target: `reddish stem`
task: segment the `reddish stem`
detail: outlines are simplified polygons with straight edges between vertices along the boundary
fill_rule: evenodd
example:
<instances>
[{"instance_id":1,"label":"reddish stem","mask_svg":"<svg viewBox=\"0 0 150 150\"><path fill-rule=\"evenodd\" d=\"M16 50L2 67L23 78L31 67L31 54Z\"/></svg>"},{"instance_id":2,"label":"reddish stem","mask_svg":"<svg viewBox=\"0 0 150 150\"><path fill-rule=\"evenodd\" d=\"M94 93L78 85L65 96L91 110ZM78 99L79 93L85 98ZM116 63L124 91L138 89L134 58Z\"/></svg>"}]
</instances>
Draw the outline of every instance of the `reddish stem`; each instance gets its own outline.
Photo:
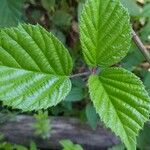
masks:
<instances>
[{"instance_id":1,"label":"reddish stem","mask_svg":"<svg viewBox=\"0 0 150 150\"><path fill-rule=\"evenodd\" d=\"M96 74L97 70L97 68L92 68L92 74Z\"/></svg>"}]
</instances>

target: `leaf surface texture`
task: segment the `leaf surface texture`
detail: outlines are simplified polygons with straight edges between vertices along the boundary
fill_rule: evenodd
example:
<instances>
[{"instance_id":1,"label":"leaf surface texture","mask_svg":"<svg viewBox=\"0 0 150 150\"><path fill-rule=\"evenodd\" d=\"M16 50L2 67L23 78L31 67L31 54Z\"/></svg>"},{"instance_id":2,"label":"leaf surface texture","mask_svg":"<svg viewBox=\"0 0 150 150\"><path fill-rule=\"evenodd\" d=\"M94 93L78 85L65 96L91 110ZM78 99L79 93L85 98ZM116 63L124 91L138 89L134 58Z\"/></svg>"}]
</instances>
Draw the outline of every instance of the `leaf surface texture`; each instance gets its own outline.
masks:
<instances>
[{"instance_id":1,"label":"leaf surface texture","mask_svg":"<svg viewBox=\"0 0 150 150\"><path fill-rule=\"evenodd\" d=\"M112 65L118 62L123 58L124 58L127 53L130 46L131 34L131 29L129 15L127 11L121 4L119 0L87 0L82 13L81 15L80 24L80 36L83 53L85 60L88 65L92 67L94 66L107 67Z\"/></svg>"},{"instance_id":2,"label":"leaf surface texture","mask_svg":"<svg viewBox=\"0 0 150 150\"><path fill-rule=\"evenodd\" d=\"M97 112L107 127L111 128L114 133L118 136L120 136L121 139L125 144L128 149L129 150L135 150L136 148L136 136L141 128L143 127L144 122L148 120L149 119L150 101L150 100L147 93L144 88L144 87L139 79L133 74L123 69L117 68L111 68L104 71L98 76L99 75L94 75L90 76L89 81L89 83L90 95L95 107Z\"/></svg>"},{"instance_id":3,"label":"leaf surface texture","mask_svg":"<svg viewBox=\"0 0 150 150\"><path fill-rule=\"evenodd\" d=\"M69 78L72 68L72 61L70 56L67 50L58 39L55 38L52 34L48 32L39 25L34 26L32 25L20 25L16 28L13 28L1 30L0 35L0 98L3 102L6 105L21 109L27 111L32 110L45 109L51 106L54 106L67 96L66 95L70 92L71 87L71 83Z\"/></svg>"}]
</instances>

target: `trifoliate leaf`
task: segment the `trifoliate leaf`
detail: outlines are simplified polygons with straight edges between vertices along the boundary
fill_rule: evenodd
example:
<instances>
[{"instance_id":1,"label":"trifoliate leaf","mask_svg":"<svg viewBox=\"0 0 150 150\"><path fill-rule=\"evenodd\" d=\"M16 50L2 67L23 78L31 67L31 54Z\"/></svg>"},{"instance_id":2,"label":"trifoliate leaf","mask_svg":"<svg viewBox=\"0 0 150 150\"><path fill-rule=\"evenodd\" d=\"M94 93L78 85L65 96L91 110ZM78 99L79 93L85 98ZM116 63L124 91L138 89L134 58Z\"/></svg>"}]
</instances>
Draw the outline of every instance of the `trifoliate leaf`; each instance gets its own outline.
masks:
<instances>
[{"instance_id":1,"label":"trifoliate leaf","mask_svg":"<svg viewBox=\"0 0 150 150\"><path fill-rule=\"evenodd\" d=\"M4 27L15 26L21 21L22 21L22 17L23 5L24 0L0 0L0 27Z\"/></svg>"},{"instance_id":2,"label":"trifoliate leaf","mask_svg":"<svg viewBox=\"0 0 150 150\"><path fill-rule=\"evenodd\" d=\"M45 109L51 106L54 106L66 97L66 96L71 89L71 83L68 77L72 69L72 62L71 58L69 54L63 45L50 33L49 33L39 25L35 26L31 25L21 25L16 28L5 29L0 32L0 100L6 105L21 109L26 111L32 110Z\"/></svg>"},{"instance_id":3,"label":"trifoliate leaf","mask_svg":"<svg viewBox=\"0 0 150 150\"><path fill-rule=\"evenodd\" d=\"M127 53L130 46L131 34L130 35L131 30L129 18L129 15L126 9L121 5L120 0L88 0L84 7L81 17L80 22L80 35L83 52L84 57L87 64L93 67L97 66L106 67L110 66L118 62L123 58L124 58Z\"/></svg>"},{"instance_id":4,"label":"trifoliate leaf","mask_svg":"<svg viewBox=\"0 0 150 150\"><path fill-rule=\"evenodd\" d=\"M149 118L150 103L150 99L141 82L135 75L123 69L115 68L111 68L104 71L98 76L99 75L94 75L90 76L89 82L89 86L91 99L93 102L97 112L107 127L111 128L114 133L118 136L119 136L126 146L128 150L135 150L136 148L136 136L141 128L143 127L144 122L148 120Z\"/></svg>"}]
</instances>

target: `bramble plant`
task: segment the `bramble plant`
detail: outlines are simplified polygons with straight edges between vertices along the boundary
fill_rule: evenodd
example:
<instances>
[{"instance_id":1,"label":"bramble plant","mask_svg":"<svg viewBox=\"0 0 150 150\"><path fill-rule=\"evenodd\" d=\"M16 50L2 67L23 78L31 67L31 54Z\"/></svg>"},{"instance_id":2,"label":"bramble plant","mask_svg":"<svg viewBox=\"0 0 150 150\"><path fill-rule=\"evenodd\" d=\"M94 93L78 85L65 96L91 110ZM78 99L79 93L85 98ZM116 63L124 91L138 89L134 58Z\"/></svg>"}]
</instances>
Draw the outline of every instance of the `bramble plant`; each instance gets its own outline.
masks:
<instances>
[{"instance_id":1,"label":"bramble plant","mask_svg":"<svg viewBox=\"0 0 150 150\"><path fill-rule=\"evenodd\" d=\"M136 150L136 137L139 131L143 126L145 122L149 119L150 99L140 79L130 72L124 69L112 66L125 57L129 49L131 40L131 31L130 18L128 12L121 4L119 0L87 0L80 18L80 40L85 61L88 66L92 70L89 77L88 82L90 96L96 110L104 124L113 131L116 135L120 137L128 150ZM63 45L53 34L48 32L39 25L22 24L14 28L7 28L0 30L0 98L5 105L20 109L24 111L28 111L46 109L49 107L55 106L67 96L71 89L71 83L70 78L82 75L89 75L89 73L85 73L76 75L71 75L73 65L71 57L68 51Z\"/></svg>"}]
</instances>

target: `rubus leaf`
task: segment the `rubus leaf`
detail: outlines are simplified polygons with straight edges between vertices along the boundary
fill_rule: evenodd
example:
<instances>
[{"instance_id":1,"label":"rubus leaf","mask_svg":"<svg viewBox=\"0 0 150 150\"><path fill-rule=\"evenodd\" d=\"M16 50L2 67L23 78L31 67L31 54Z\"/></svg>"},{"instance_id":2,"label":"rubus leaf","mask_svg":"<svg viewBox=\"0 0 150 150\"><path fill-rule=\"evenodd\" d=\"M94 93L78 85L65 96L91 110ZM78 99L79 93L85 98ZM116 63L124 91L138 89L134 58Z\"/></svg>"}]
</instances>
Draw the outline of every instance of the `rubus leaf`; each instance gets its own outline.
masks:
<instances>
[{"instance_id":1,"label":"rubus leaf","mask_svg":"<svg viewBox=\"0 0 150 150\"><path fill-rule=\"evenodd\" d=\"M22 20L22 16L23 6L24 0L0 0L0 27L5 27L16 26L20 20L21 22Z\"/></svg>"},{"instance_id":2,"label":"rubus leaf","mask_svg":"<svg viewBox=\"0 0 150 150\"><path fill-rule=\"evenodd\" d=\"M98 66L103 67L107 67L112 65L118 62L123 58L124 58L127 53L130 46L131 36L131 29L129 15L126 9L121 5L120 0L88 0L85 5L80 19L80 38L82 46L83 52L84 57L87 64L92 67Z\"/></svg>"},{"instance_id":3,"label":"rubus leaf","mask_svg":"<svg viewBox=\"0 0 150 150\"><path fill-rule=\"evenodd\" d=\"M141 82L135 75L131 73L126 70L118 68L111 68L105 70L99 75L94 75L90 76L89 81L89 83L90 95L95 107L97 112L107 127L111 128L114 133L118 136L119 136L126 146L128 150L135 150L136 148L136 136L141 128L143 127L144 122L148 120L149 118L150 103L150 99Z\"/></svg>"},{"instance_id":4,"label":"rubus leaf","mask_svg":"<svg viewBox=\"0 0 150 150\"><path fill-rule=\"evenodd\" d=\"M70 56L65 47L50 33L49 33L39 25L34 26L32 25L20 25L16 28L4 29L0 31L0 98L3 102L6 105L21 109L25 111L36 110L44 108L45 109L51 106L54 106L67 96L71 89L71 83L68 77L72 69L72 61Z\"/></svg>"}]
</instances>

